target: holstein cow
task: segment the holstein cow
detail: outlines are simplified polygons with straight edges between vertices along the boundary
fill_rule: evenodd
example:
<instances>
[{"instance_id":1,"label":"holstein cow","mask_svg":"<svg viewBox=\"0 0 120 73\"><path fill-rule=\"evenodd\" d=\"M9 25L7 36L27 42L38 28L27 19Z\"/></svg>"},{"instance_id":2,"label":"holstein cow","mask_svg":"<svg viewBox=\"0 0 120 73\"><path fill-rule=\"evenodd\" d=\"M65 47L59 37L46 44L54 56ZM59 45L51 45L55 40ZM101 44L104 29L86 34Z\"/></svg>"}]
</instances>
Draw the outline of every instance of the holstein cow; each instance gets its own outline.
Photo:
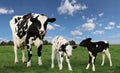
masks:
<instances>
[{"instance_id":1,"label":"holstein cow","mask_svg":"<svg viewBox=\"0 0 120 73\"><path fill-rule=\"evenodd\" d=\"M91 38L88 38L84 40L78 45L85 47L87 47L87 48L89 52L89 59L88 64L86 68L87 69L89 69L90 64L92 61L92 70L95 71L95 60L98 52L102 52L102 62L101 66L103 66L104 65L105 55L106 54L109 60L110 64L111 67L112 65L111 56L109 50L109 43L106 41L92 42L91 43Z\"/></svg>"},{"instance_id":2,"label":"holstein cow","mask_svg":"<svg viewBox=\"0 0 120 73\"><path fill-rule=\"evenodd\" d=\"M68 67L71 72L72 68L70 64L69 58L70 58L71 55L72 57L72 49L76 48L76 46L74 46L72 47L68 41L61 36L57 36L53 39L52 44L52 53L51 57L52 61L51 68L54 68L54 61L55 55L57 57L59 70L62 70L63 65L62 67L63 60L63 56L66 56L66 62L68 63Z\"/></svg>"},{"instance_id":3,"label":"holstein cow","mask_svg":"<svg viewBox=\"0 0 120 73\"><path fill-rule=\"evenodd\" d=\"M48 22L53 22L57 19L53 18L49 18L46 16L42 14L31 13L27 13L29 14L18 16L14 16L10 21L10 25L12 32L13 39L14 45L15 61L15 63L18 63L17 50L19 48L23 49L22 50L22 61L25 62L25 57L24 50L25 46L27 46L28 52L28 56L27 67L30 67L31 65L32 49L31 44L33 44L34 42L34 44L38 49L38 64L41 65L42 65L41 56L41 52L43 43L43 39L46 33L47 26Z\"/></svg>"}]
</instances>

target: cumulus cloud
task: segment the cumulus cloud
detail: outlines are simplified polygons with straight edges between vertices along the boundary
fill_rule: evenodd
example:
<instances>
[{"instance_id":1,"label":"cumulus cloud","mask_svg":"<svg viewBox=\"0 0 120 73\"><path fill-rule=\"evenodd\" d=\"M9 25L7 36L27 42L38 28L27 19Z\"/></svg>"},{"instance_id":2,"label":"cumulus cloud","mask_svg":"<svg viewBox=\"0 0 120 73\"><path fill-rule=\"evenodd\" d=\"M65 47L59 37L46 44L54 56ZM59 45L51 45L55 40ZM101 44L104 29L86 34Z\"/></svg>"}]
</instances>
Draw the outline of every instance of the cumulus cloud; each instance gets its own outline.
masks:
<instances>
[{"instance_id":1,"label":"cumulus cloud","mask_svg":"<svg viewBox=\"0 0 120 73\"><path fill-rule=\"evenodd\" d=\"M0 37L0 42L5 41L3 42L7 42L10 41L6 38Z\"/></svg>"},{"instance_id":2,"label":"cumulus cloud","mask_svg":"<svg viewBox=\"0 0 120 73\"><path fill-rule=\"evenodd\" d=\"M71 34L74 35L79 36L83 34L82 32L78 30L71 31Z\"/></svg>"},{"instance_id":3,"label":"cumulus cloud","mask_svg":"<svg viewBox=\"0 0 120 73\"><path fill-rule=\"evenodd\" d=\"M92 33L94 34L104 34L104 31L102 30L96 30L96 31Z\"/></svg>"},{"instance_id":4,"label":"cumulus cloud","mask_svg":"<svg viewBox=\"0 0 120 73\"><path fill-rule=\"evenodd\" d=\"M54 27L62 27L60 25L56 24L54 24Z\"/></svg>"},{"instance_id":5,"label":"cumulus cloud","mask_svg":"<svg viewBox=\"0 0 120 73\"><path fill-rule=\"evenodd\" d=\"M88 19L86 23L82 25L82 28L85 30L89 31L94 29L95 27L95 23L93 22L97 19L95 18L90 18L92 19Z\"/></svg>"},{"instance_id":6,"label":"cumulus cloud","mask_svg":"<svg viewBox=\"0 0 120 73\"><path fill-rule=\"evenodd\" d=\"M109 22L109 24L104 28L107 30L113 29L114 28L116 23L114 22Z\"/></svg>"},{"instance_id":7,"label":"cumulus cloud","mask_svg":"<svg viewBox=\"0 0 120 73\"><path fill-rule=\"evenodd\" d=\"M101 17L105 14L103 13L98 14L99 17Z\"/></svg>"},{"instance_id":8,"label":"cumulus cloud","mask_svg":"<svg viewBox=\"0 0 120 73\"><path fill-rule=\"evenodd\" d=\"M49 36L45 36L45 40L49 41L47 42L52 42L53 37Z\"/></svg>"},{"instance_id":9,"label":"cumulus cloud","mask_svg":"<svg viewBox=\"0 0 120 73\"><path fill-rule=\"evenodd\" d=\"M49 24L47 26L48 31L49 30L54 30L55 29L54 26L53 26Z\"/></svg>"},{"instance_id":10,"label":"cumulus cloud","mask_svg":"<svg viewBox=\"0 0 120 73\"><path fill-rule=\"evenodd\" d=\"M120 25L117 25L119 26L115 26L118 28L120 28Z\"/></svg>"},{"instance_id":11,"label":"cumulus cloud","mask_svg":"<svg viewBox=\"0 0 120 73\"><path fill-rule=\"evenodd\" d=\"M82 19L85 20L87 18L84 16L82 16Z\"/></svg>"},{"instance_id":12,"label":"cumulus cloud","mask_svg":"<svg viewBox=\"0 0 120 73\"><path fill-rule=\"evenodd\" d=\"M10 14L14 13L14 10L13 9L1 8L0 9L0 14Z\"/></svg>"},{"instance_id":13,"label":"cumulus cloud","mask_svg":"<svg viewBox=\"0 0 120 73\"><path fill-rule=\"evenodd\" d=\"M61 14L65 14L72 15L72 17L74 13L80 10L86 10L88 7L84 4L77 3L76 0L72 0L71 2L68 0L62 0L60 7L57 8L58 12Z\"/></svg>"},{"instance_id":14,"label":"cumulus cloud","mask_svg":"<svg viewBox=\"0 0 120 73\"><path fill-rule=\"evenodd\" d=\"M56 24L48 24L47 27L48 30L55 30L55 28L62 28L60 25Z\"/></svg>"}]
</instances>

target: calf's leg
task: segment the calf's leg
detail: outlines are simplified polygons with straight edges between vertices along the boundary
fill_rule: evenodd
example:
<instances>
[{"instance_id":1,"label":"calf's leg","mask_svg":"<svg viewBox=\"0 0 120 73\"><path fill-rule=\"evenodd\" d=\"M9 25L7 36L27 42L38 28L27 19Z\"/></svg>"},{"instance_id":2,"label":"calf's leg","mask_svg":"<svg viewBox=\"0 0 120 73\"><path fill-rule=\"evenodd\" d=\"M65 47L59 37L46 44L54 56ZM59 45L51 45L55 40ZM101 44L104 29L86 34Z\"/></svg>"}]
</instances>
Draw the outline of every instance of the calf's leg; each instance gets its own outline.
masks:
<instances>
[{"instance_id":1,"label":"calf's leg","mask_svg":"<svg viewBox=\"0 0 120 73\"><path fill-rule=\"evenodd\" d=\"M63 62L63 56L61 52L59 54L60 61L59 64L60 62L59 66L59 70L62 70L63 66L62 64Z\"/></svg>"},{"instance_id":2,"label":"calf's leg","mask_svg":"<svg viewBox=\"0 0 120 73\"><path fill-rule=\"evenodd\" d=\"M89 69L92 58L89 54L89 58L88 65L87 64L86 69Z\"/></svg>"},{"instance_id":3,"label":"calf's leg","mask_svg":"<svg viewBox=\"0 0 120 73\"><path fill-rule=\"evenodd\" d=\"M111 67L112 65L111 54L110 53L108 47L105 51L105 53L107 56L109 60L110 64Z\"/></svg>"},{"instance_id":4,"label":"calf's leg","mask_svg":"<svg viewBox=\"0 0 120 73\"><path fill-rule=\"evenodd\" d=\"M69 58L66 56L66 61L68 65L69 70L72 71L72 68L70 64Z\"/></svg>"},{"instance_id":5,"label":"calf's leg","mask_svg":"<svg viewBox=\"0 0 120 73\"><path fill-rule=\"evenodd\" d=\"M53 45L52 47L52 51L51 60L52 64L51 62L51 68L54 68L54 63L55 53L55 49Z\"/></svg>"},{"instance_id":6,"label":"calf's leg","mask_svg":"<svg viewBox=\"0 0 120 73\"><path fill-rule=\"evenodd\" d=\"M105 65L104 64L105 58L105 53L103 51L102 56L102 61L101 66Z\"/></svg>"}]
</instances>

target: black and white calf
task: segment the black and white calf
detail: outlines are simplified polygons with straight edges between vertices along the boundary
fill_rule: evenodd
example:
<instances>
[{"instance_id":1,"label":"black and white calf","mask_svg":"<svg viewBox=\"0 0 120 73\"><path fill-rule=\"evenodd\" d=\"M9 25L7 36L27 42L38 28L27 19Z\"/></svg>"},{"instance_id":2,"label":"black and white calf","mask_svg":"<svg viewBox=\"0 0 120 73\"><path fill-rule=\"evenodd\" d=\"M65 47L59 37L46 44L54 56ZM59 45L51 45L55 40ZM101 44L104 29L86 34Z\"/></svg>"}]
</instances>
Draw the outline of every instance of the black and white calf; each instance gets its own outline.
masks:
<instances>
[{"instance_id":1,"label":"black and white calf","mask_svg":"<svg viewBox=\"0 0 120 73\"><path fill-rule=\"evenodd\" d=\"M87 66L86 69L89 69L90 64L92 61L92 70L95 71L95 60L98 52L102 52L102 62L101 66L103 66L104 65L105 55L106 54L109 60L110 64L111 67L112 65L111 56L109 50L109 43L106 41L92 42L91 43L91 38L88 38L84 40L78 45L85 47L87 47L87 48L89 52L89 61Z\"/></svg>"},{"instance_id":2,"label":"black and white calf","mask_svg":"<svg viewBox=\"0 0 120 73\"><path fill-rule=\"evenodd\" d=\"M31 13L27 13L29 14L18 16L14 16L10 21L10 25L12 32L13 39L14 45L15 61L15 63L18 63L17 50L19 48L23 49L22 50L22 52L23 58L22 56L22 61L25 62L25 57L24 50L25 46L27 46L28 52L28 56L27 67L30 67L31 65L32 49L31 44L33 44L34 42L34 44L38 49L38 64L41 65L42 65L41 56L41 52L43 43L43 39L46 33L47 26L48 22L53 22L57 19L53 18L49 18L42 14Z\"/></svg>"},{"instance_id":3,"label":"black and white calf","mask_svg":"<svg viewBox=\"0 0 120 73\"><path fill-rule=\"evenodd\" d=\"M62 66L63 60L63 56L66 56L66 62L68 63L68 67L71 72L72 68L70 64L69 58L70 58L71 55L72 57L72 49L75 48L76 48L76 46L72 47L68 41L61 36L57 36L53 39L52 44L52 53L51 57L52 61L51 68L54 68L54 61L55 55L57 57L59 70L62 70L63 64Z\"/></svg>"}]
</instances>

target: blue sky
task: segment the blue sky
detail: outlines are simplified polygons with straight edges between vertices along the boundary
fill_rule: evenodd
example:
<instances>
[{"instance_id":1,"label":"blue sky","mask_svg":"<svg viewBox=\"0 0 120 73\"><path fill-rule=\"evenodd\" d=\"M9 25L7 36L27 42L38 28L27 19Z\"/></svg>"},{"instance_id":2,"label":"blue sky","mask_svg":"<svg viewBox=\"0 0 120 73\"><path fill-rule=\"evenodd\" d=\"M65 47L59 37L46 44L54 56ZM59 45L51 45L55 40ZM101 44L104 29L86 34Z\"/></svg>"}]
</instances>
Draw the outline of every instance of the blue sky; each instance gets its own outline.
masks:
<instances>
[{"instance_id":1,"label":"blue sky","mask_svg":"<svg viewBox=\"0 0 120 73\"><path fill-rule=\"evenodd\" d=\"M49 17L54 17L58 20L57 21L53 23L49 23L48 26L47 33L44 39L46 39L49 41L55 37L55 36L60 35L64 37L69 40L74 40L78 43L82 40L88 37L94 38L93 39L93 41L106 40L110 42L112 44L120 44L120 4L120 0L16 0L0 0L0 41L5 41L12 40L12 35L11 30L9 24L10 19L15 15L22 15L26 14L30 12L44 14Z\"/></svg>"}]
</instances>

